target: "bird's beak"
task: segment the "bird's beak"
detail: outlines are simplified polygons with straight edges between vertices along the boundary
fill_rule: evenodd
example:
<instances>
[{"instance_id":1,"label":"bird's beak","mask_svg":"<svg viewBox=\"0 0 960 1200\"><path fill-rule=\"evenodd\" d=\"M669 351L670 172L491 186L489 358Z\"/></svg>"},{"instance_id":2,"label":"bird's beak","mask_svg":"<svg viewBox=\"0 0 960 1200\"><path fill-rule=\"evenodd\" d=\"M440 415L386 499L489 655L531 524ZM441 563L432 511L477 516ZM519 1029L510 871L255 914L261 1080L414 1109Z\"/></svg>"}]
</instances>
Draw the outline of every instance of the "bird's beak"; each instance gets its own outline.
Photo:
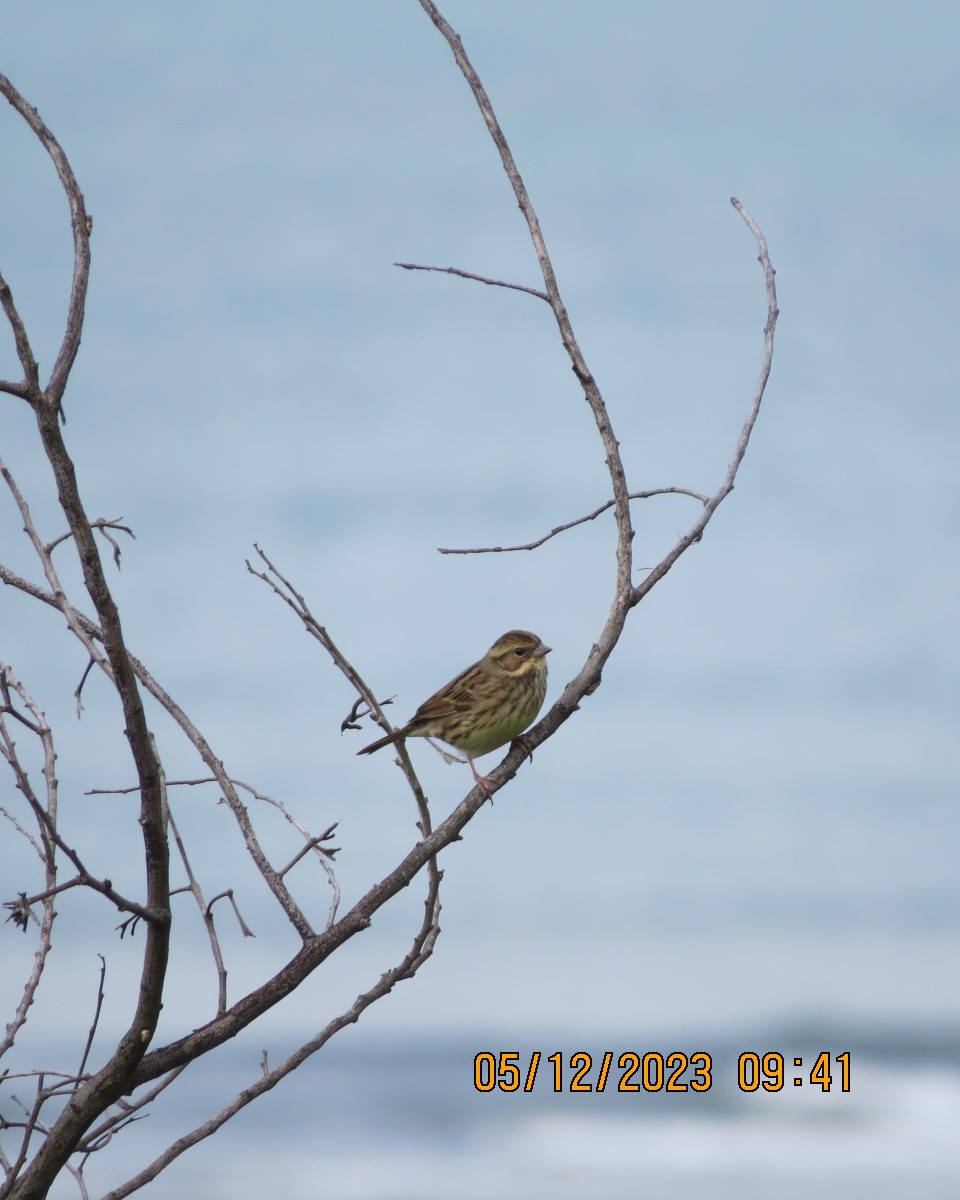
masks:
<instances>
[{"instance_id":1,"label":"bird's beak","mask_svg":"<svg viewBox=\"0 0 960 1200\"><path fill-rule=\"evenodd\" d=\"M547 646L541 642L539 646L534 651L534 657L542 657L551 652L551 647Z\"/></svg>"}]
</instances>

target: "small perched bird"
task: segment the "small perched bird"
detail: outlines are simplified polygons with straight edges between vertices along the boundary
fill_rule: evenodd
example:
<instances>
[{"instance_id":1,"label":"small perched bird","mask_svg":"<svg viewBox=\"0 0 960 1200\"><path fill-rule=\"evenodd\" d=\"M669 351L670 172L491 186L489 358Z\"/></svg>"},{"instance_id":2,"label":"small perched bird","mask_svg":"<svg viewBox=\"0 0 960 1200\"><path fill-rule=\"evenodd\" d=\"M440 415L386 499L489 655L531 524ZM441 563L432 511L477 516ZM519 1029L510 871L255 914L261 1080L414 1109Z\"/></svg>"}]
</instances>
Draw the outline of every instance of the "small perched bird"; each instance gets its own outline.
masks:
<instances>
[{"instance_id":1,"label":"small perched bird","mask_svg":"<svg viewBox=\"0 0 960 1200\"><path fill-rule=\"evenodd\" d=\"M473 760L498 748L518 737L537 717L546 695L547 667L545 657L551 650L534 633L514 629L498 638L483 657L424 702L404 727L360 750L357 754L369 754L404 738L418 736L442 740L465 754L478 785L486 791L489 780L477 772Z\"/></svg>"}]
</instances>

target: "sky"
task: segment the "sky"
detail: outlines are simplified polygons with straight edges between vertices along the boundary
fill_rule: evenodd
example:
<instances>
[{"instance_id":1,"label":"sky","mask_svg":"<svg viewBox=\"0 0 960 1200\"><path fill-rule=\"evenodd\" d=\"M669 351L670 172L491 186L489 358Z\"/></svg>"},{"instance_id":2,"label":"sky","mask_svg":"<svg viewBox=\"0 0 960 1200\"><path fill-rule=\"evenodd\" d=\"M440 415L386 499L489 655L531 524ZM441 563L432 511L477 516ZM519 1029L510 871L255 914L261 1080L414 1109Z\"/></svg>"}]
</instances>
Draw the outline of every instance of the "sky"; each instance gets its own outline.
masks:
<instances>
[{"instance_id":1,"label":"sky","mask_svg":"<svg viewBox=\"0 0 960 1200\"><path fill-rule=\"evenodd\" d=\"M772 379L737 487L693 549L633 613L600 688L444 855L443 931L433 960L349 1035L523 1039L756 1037L808 1021L829 1029L956 1030L958 545L956 532L960 91L956 71L960 14L948 3L608 3L592 6L450 0L443 7L486 85L535 204L580 344L609 407L632 491L671 484L711 492L721 483L760 370L766 306L754 242L728 201L735 194L763 227L777 275L781 313ZM244 567L255 541L267 551L400 720L511 627L534 629L551 647L549 703L578 670L606 617L615 577L613 519L601 518L525 554L442 557L436 548L523 543L594 509L609 496L601 446L545 305L529 296L393 266L398 261L450 266L537 287L537 263L495 151L447 47L415 3L130 6L107 0L91 10L47 1L0 12L0 67L38 109L67 152L94 218L92 278L83 343L66 398L66 434L91 516L122 517L137 533L112 577L130 646L190 714L234 776L283 799L315 830L338 820L338 875L348 904L407 852L417 816L389 754L357 759L368 734L339 733L353 695L289 613ZM132 783L114 697L91 678L80 723L71 698L85 660L54 618L8 590L0 598L0 651L57 724L66 827L107 872L137 881L135 815L127 800L83 793ZM7 109L0 116L0 263L47 369L59 346L71 266L66 210L48 161ZM290 949L288 935L245 870L224 811L191 791L177 805L211 892L233 884L258 944L227 936L238 990ZM278 1040L309 1033L404 952L423 902L416 885L269 1027ZM108 912L88 900L62 912L64 970L93 1003L99 951L114 972L107 1019L121 1021L137 963ZM62 530L25 406L1 398L0 447L48 539ZM636 563L651 567L694 518L695 501L666 497L634 504ZM438 819L467 791L466 772L413 747ZM0 562L38 579L13 503L0 497ZM166 719L151 710L171 778L196 776L199 767ZM164 1012L170 1034L199 1022L192 995L175 994ZM27 888L9 830L2 838L8 892ZM209 963L192 942L175 962L212 985ZM34 1036L64 1018L52 995L39 1003ZM0 334L0 376L18 374L9 331ZM270 815L257 814L278 857L289 843ZM325 910L324 880L303 877L304 898ZM4 951L27 963L32 949L7 927Z\"/></svg>"}]
</instances>

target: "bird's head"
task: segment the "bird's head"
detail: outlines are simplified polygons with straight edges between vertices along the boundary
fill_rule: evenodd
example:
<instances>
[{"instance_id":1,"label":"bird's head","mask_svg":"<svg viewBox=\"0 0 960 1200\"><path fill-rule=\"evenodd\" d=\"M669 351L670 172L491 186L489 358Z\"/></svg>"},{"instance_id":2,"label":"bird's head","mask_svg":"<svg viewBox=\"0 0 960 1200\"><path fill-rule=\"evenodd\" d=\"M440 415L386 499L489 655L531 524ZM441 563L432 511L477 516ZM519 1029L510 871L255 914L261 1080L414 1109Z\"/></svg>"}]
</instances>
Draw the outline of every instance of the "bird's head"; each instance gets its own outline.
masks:
<instances>
[{"instance_id":1,"label":"bird's head","mask_svg":"<svg viewBox=\"0 0 960 1200\"><path fill-rule=\"evenodd\" d=\"M530 632L521 630L512 630L499 637L485 655L483 662L486 667L495 672L502 672L515 677L523 676L531 672L546 672L545 656L550 652L551 647L545 645L538 636Z\"/></svg>"}]
</instances>

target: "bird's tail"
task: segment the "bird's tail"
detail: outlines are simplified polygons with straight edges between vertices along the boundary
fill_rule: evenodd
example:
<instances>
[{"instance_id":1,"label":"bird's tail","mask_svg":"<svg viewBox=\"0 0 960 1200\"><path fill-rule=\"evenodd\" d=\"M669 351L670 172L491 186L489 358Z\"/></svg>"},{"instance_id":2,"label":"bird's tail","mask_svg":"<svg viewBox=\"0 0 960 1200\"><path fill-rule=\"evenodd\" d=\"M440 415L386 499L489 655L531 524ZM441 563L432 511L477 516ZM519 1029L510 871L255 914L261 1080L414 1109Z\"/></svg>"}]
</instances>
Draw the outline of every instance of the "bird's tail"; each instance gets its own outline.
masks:
<instances>
[{"instance_id":1,"label":"bird's tail","mask_svg":"<svg viewBox=\"0 0 960 1200\"><path fill-rule=\"evenodd\" d=\"M406 729L401 729L388 736L380 739L363 748L357 752L358 755L371 754L388 745L397 742L406 735Z\"/></svg>"}]
</instances>

